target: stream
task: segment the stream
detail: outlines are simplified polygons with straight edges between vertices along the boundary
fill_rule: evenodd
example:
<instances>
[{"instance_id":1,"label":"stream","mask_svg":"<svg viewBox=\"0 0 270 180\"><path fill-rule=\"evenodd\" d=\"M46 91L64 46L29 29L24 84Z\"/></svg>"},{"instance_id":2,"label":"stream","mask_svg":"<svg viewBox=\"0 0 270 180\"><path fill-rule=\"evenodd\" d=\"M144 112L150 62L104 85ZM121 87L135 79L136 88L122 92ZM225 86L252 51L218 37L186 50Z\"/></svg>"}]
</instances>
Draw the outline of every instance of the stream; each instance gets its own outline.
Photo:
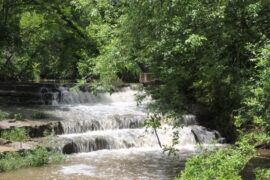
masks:
<instances>
[{"instance_id":1,"label":"stream","mask_svg":"<svg viewBox=\"0 0 270 180\"><path fill-rule=\"evenodd\" d=\"M183 168L187 158L199 152L196 147L199 142L201 145L212 144L213 146L213 141L222 141L222 139L217 131L212 131L198 125L194 116L190 115L185 115L180 121L186 125L175 129L165 124L158 132L162 145L171 146L173 136L176 131L179 135L177 148L178 150L175 155L169 156L160 149L156 136L151 129L146 129L142 126L148 115L146 108L146 104L150 101L149 99L138 106L135 99L136 88L131 87L123 87L113 94L105 93L100 93L96 96L86 91L70 91L65 87L59 87L59 91L52 93L53 99L51 105L45 105L50 107L50 114L60 119L64 134L55 136L54 143L54 147L69 155L65 163L16 170L11 172L1 173L0 180L59 180L118 179L142 179L169 180L178 175ZM60 91L62 96L59 99L59 93Z\"/></svg>"}]
</instances>

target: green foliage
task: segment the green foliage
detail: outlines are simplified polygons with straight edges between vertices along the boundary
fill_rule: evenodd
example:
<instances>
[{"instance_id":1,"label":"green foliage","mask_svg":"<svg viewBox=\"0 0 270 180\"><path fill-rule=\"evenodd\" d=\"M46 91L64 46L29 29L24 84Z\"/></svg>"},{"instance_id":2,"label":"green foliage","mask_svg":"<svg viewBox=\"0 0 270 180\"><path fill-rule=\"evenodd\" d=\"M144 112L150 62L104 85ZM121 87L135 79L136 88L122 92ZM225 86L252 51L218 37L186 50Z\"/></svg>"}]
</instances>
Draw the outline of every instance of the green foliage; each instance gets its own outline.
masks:
<instances>
[{"instance_id":1,"label":"green foliage","mask_svg":"<svg viewBox=\"0 0 270 180\"><path fill-rule=\"evenodd\" d=\"M270 22L270 5L268 1L262 0L249 0L245 1L233 0L221 1L183 0L164 1L148 0L135 1L125 0L101 0L97 1L79 0L69 0L65 1L55 0L43 1L1 0L0 5L0 79L31 80L38 82L41 78L64 78L81 79L78 86L82 85L88 80L96 80L92 87L94 93L98 91L108 91L113 92L113 87L107 84L118 84L121 80L130 81L136 81L140 72L149 72L159 82L147 85L142 89L155 100L149 107L154 112L180 117L184 113L195 113L199 116L208 118L199 123L220 131L223 135L227 135L227 140L232 142L236 140L238 135L250 144L262 143L267 148L270 144L270 60ZM210 177L239 179L238 173L249 157L249 152L243 152L242 145L238 148L218 151L208 156L196 157L187 163L187 169L183 174L188 178L194 177L192 173L204 172L199 177L205 178ZM157 129L160 125L159 117L152 117L145 125ZM42 112L35 112L31 118L41 119L47 117ZM264 177L262 170L258 177ZM232 158L232 163L225 161ZM0 119L4 117L0 111ZM191 165L195 168L190 171ZM197 167L196 163L203 165ZM225 173L220 173L223 168ZM204 167L212 167L205 170Z\"/></svg>"},{"instance_id":2,"label":"green foliage","mask_svg":"<svg viewBox=\"0 0 270 180\"><path fill-rule=\"evenodd\" d=\"M1 120L5 119L5 115L0 109L0 120Z\"/></svg>"},{"instance_id":3,"label":"green foliage","mask_svg":"<svg viewBox=\"0 0 270 180\"><path fill-rule=\"evenodd\" d=\"M269 180L270 178L270 169L256 169L256 180Z\"/></svg>"},{"instance_id":4,"label":"green foliage","mask_svg":"<svg viewBox=\"0 0 270 180\"><path fill-rule=\"evenodd\" d=\"M31 116L33 119L45 119L49 116L47 114L41 111L36 111L32 113Z\"/></svg>"},{"instance_id":5,"label":"green foliage","mask_svg":"<svg viewBox=\"0 0 270 180\"><path fill-rule=\"evenodd\" d=\"M9 113L9 118L18 120L22 120L24 118L22 113L11 113L10 115Z\"/></svg>"},{"instance_id":6,"label":"green foliage","mask_svg":"<svg viewBox=\"0 0 270 180\"><path fill-rule=\"evenodd\" d=\"M16 114L14 114L14 118L17 120L22 120L23 119L23 115L20 113Z\"/></svg>"},{"instance_id":7,"label":"green foliage","mask_svg":"<svg viewBox=\"0 0 270 180\"><path fill-rule=\"evenodd\" d=\"M69 89L70 90L74 92L76 92L80 90L80 88L87 88L87 81L84 79L78 79L77 82L77 84Z\"/></svg>"},{"instance_id":8,"label":"green foliage","mask_svg":"<svg viewBox=\"0 0 270 180\"><path fill-rule=\"evenodd\" d=\"M3 154L0 154L0 172L10 171L13 170L21 168L35 166L39 166L51 163L56 163L61 162L65 159L64 155L59 152L55 151L48 151L46 148L40 147L37 148L31 151L21 153L17 152L7 152Z\"/></svg>"},{"instance_id":9,"label":"green foliage","mask_svg":"<svg viewBox=\"0 0 270 180\"><path fill-rule=\"evenodd\" d=\"M56 135L54 130L46 130L44 131L43 132L43 136L46 137L46 140L44 144L44 147L47 147L49 149L54 146L55 142L54 139L55 135ZM56 158L57 160L57 157Z\"/></svg>"},{"instance_id":10,"label":"green foliage","mask_svg":"<svg viewBox=\"0 0 270 180\"><path fill-rule=\"evenodd\" d=\"M157 130L161 125L161 116L157 114L155 114L151 116L150 115L149 119L144 122L144 126L148 128L151 127L149 128L153 128L155 135L157 139L158 143L161 149L163 147L160 140L159 136L157 132Z\"/></svg>"},{"instance_id":11,"label":"green foliage","mask_svg":"<svg viewBox=\"0 0 270 180\"><path fill-rule=\"evenodd\" d=\"M43 133L44 136L47 137L53 137L55 134L54 130L45 130Z\"/></svg>"},{"instance_id":12,"label":"green foliage","mask_svg":"<svg viewBox=\"0 0 270 180\"><path fill-rule=\"evenodd\" d=\"M144 122L144 126L148 128L151 127L149 128L154 128L156 129L160 127L161 126L161 122L162 116L158 115L159 114L155 114L151 116Z\"/></svg>"},{"instance_id":13,"label":"green foliage","mask_svg":"<svg viewBox=\"0 0 270 180\"><path fill-rule=\"evenodd\" d=\"M14 128L16 129L6 130L5 130L1 132L1 136L0 137L6 139L13 141L22 141L28 138L29 138L28 133L28 131L24 128Z\"/></svg>"},{"instance_id":14,"label":"green foliage","mask_svg":"<svg viewBox=\"0 0 270 180\"><path fill-rule=\"evenodd\" d=\"M254 58L251 59L252 62L255 63L255 72L253 72L255 75L247 81L247 85L245 87L245 96L242 101L242 106L239 110L237 116L235 116L236 122L235 120L235 125L243 130L256 132L255 135L261 139L262 142L264 138L269 144L270 133L269 135L270 125L270 117L269 108L270 96L269 92L270 88L269 84L270 74L270 65L269 61L270 55L270 42L266 41L264 46L260 47L256 45L249 47L254 54Z\"/></svg>"},{"instance_id":15,"label":"green foliage","mask_svg":"<svg viewBox=\"0 0 270 180\"><path fill-rule=\"evenodd\" d=\"M84 61L86 57L93 56L97 53L97 46L94 41L85 30L86 26L91 20L82 16L83 12L77 11L75 6L72 0L63 2L58 0L54 1L48 1L44 2L39 0L34 2L30 1L14 0L15 1L4 0L0 2L1 11L0 16L0 29L1 39L0 48L1 52L0 57L0 74L2 79L6 80L10 79L19 80L33 80L38 83L41 78L75 78L79 77L77 65L80 61Z\"/></svg>"},{"instance_id":16,"label":"green foliage","mask_svg":"<svg viewBox=\"0 0 270 180\"><path fill-rule=\"evenodd\" d=\"M176 179L183 180L237 180L241 180L239 173L243 170L248 161L253 157L255 151L253 147L243 142L239 147L230 147L227 149L221 149L213 152L209 152L201 155L196 155L191 158L186 164L185 170L181 173L181 177Z\"/></svg>"},{"instance_id":17,"label":"green foliage","mask_svg":"<svg viewBox=\"0 0 270 180\"><path fill-rule=\"evenodd\" d=\"M91 91L93 94L97 94L99 92L108 92L113 93L115 91L114 86L106 84L103 84L98 82L94 82L91 86Z\"/></svg>"},{"instance_id":18,"label":"green foliage","mask_svg":"<svg viewBox=\"0 0 270 180\"><path fill-rule=\"evenodd\" d=\"M259 0L253 1L206 1L194 0L190 1L180 0L173 1L119 1L115 6L111 7L110 1L101 1L96 8L95 17L104 20L90 27L100 27L103 22L108 28L99 28L101 34L108 34L107 42L101 44L100 53L97 57L89 59L90 72L99 76L103 83L111 83L128 72L135 76L140 72L149 72L163 85L151 84L143 89L156 100L150 107L158 112L180 115L187 112L192 114L195 108L198 116L207 117L207 122L201 122L219 130L223 134L228 134L228 141L235 141L236 135L234 117L237 111L242 109L247 100L254 107L267 109L267 89L257 88L261 82L265 81L263 86L267 86L268 59L269 59L266 46L270 36L269 30L270 26L262 22L270 18L270 8L266 1ZM259 105L251 92L256 89L266 100L264 104ZM257 123L267 122L264 117L257 116L240 118L247 123L252 119ZM81 0L77 5L81 8L90 8L94 5ZM102 18L100 12L100 8L104 8L107 16ZM113 7L122 7L121 12ZM107 39L101 36L97 39Z\"/></svg>"}]
</instances>

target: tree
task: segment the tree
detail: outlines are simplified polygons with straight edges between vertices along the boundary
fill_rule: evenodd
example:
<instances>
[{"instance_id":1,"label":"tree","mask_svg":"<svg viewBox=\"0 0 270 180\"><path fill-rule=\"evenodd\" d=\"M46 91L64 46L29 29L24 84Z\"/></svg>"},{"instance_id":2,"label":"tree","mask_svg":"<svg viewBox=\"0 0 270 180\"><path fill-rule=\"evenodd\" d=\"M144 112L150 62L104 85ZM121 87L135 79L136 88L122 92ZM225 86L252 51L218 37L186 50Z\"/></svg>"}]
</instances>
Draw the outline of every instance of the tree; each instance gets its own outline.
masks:
<instances>
[{"instance_id":1,"label":"tree","mask_svg":"<svg viewBox=\"0 0 270 180\"><path fill-rule=\"evenodd\" d=\"M231 133L234 128L234 112L241 107L241 102L245 95L243 89L246 85L246 81L254 76L253 72L256 68L256 64L251 60L254 56L248 47L249 44L260 44L269 38L269 24L265 23L269 17L269 3L263 0L249 1L232 0L228 1L206 1L192 0L160 1L129 1L128 10L118 20L119 25L115 31L116 39L112 41L105 54L98 57L96 66L105 79L111 78L110 67L116 74L124 70L127 64L132 70L146 71L154 74L155 78L161 81L163 85L149 85L145 89L156 101L154 108L165 113L181 114L185 112L198 114L202 124L219 130L224 135L229 135L227 140L232 141L237 133Z\"/></svg>"}]
</instances>

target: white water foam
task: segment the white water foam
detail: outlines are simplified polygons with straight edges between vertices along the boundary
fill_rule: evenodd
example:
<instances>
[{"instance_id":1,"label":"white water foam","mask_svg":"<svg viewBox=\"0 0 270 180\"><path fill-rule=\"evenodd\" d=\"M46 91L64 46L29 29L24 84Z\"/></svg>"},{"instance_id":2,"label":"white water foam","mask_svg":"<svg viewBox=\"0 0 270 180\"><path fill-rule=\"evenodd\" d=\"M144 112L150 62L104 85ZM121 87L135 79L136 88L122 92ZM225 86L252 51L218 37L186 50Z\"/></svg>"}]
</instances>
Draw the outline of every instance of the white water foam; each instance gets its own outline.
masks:
<instances>
[{"instance_id":1,"label":"white water foam","mask_svg":"<svg viewBox=\"0 0 270 180\"><path fill-rule=\"evenodd\" d=\"M153 129L139 128L141 129L128 129L112 130L94 131L90 131L85 133L69 134L59 136L58 141L63 142L58 148L64 150L68 148L71 152L88 152L103 149L118 149L136 147L141 147L145 148L154 147L158 148L159 146L157 137L154 133ZM215 131L207 131L204 127L196 125L179 128L174 128L171 126L162 126L162 128L157 130L158 137L160 141L162 146L171 146L175 143L174 147L179 149L180 148L188 146L193 146L195 147L197 143L202 144L211 144L221 136Z\"/></svg>"},{"instance_id":2,"label":"white water foam","mask_svg":"<svg viewBox=\"0 0 270 180\"><path fill-rule=\"evenodd\" d=\"M81 175L90 176L96 175L90 171L96 170L95 169L95 167L89 165L83 164L75 164L77 165L65 166L61 168L63 169L58 172L68 175L73 174Z\"/></svg>"},{"instance_id":3,"label":"white water foam","mask_svg":"<svg viewBox=\"0 0 270 180\"><path fill-rule=\"evenodd\" d=\"M61 91L62 99L52 114L60 119L63 127L65 134L59 136L55 139L57 147L64 152L71 153L78 153L69 156L66 164L53 165L46 167L36 168L18 171L12 173L1 174L1 178L8 180L23 180L29 178L32 180L49 180L53 179L62 180L97 180L118 179L125 180L136 179L159 180L171 180L183 169L186 158L198 152L197 143L202 147L216 147L218 144L212 144L212 141L221 139L219 133L197 125L196 117L193 115L187 115L182 121L189 125L181 128L174 129L170 126L163 126L157 131L162 145L172 145L172 139L178 140L176 156L167 156L158 145L157 137L151 128L147 132L140 126L148 115L144 105L140 106L136 106L135 96L136 90L133 88L124 88L118 92L112 94L106 93L101 93L96 96L88 92L76 91L78 92L72 92L63 87ZM56 106L58 101L54 101ZM177 138L174 134L178 134Z\"/></svg>"}]
</instances>

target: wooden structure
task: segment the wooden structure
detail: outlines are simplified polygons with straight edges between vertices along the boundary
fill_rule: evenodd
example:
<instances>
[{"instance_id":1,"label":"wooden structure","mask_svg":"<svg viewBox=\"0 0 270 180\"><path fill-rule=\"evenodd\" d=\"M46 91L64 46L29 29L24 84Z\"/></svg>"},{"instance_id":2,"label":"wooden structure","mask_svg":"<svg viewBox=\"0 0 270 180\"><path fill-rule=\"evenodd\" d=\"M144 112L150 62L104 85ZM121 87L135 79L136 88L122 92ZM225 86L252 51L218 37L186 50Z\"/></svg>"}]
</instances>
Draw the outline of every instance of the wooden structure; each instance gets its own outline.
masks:
<instances>
[{"instance_id":1,"label":"wooden structure","mask_svg":"<svg viewBox=\"0 0 270 180\"><path fill-rule=\"evenodd\" d=\"M154 73L140 73L139 80L139 82L145 84L146 83L150 83L155 81L153 74Z\"/></svg>"}]
</instances>

